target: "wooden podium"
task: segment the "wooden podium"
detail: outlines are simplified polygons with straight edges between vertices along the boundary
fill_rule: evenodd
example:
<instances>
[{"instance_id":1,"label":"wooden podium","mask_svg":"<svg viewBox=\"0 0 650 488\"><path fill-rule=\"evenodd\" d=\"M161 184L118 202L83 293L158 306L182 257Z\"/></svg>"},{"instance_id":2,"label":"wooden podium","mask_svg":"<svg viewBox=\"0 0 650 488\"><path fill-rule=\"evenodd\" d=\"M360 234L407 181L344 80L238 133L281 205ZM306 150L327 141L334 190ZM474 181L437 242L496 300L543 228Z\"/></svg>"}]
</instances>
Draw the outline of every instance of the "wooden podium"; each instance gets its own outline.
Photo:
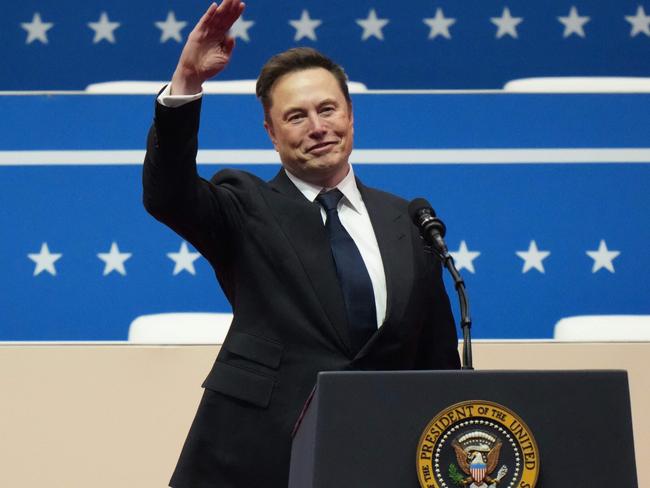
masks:
<instances>
[{"instance_id":1,"label":"wooden podium","mask_svg":"<svg viewBox=\"0 0 650 488\"><path fill-rule=\"evenodd\" d=\"M574 488L579 487L602 488L638 488L637 483L627 375L625 371L442 371L399 371L395 372L325 372L319 374L315 391L296 430L292 448L289 488L428 488L491 487L501 465L508 472L493 486L515 488ZM481 403L499 406L481 416L465 418L462 410L443 421L431 424L440 413L455 405L477 405ZM469 469L480 465L480 456L475 453L482 450L484 461L500 449L498 465L481 484L473 484ZM537 464L536 481L531 485L522 474L533 457ZM467 472L463 472L463 460L452 449L452 444L468 446ZM525 425L536 441L537 454L529 456L532 448L519 424ZM433 450L425 438L428 433L440 433L429 438L443 439L446 444ZM504 445L499 449L493 449L498 441ZM502 406L510 413L499 413ZM427 460L429 450L434 458ZM433 471L423 465L432 464Z\"/></svg>"}]
</instances>

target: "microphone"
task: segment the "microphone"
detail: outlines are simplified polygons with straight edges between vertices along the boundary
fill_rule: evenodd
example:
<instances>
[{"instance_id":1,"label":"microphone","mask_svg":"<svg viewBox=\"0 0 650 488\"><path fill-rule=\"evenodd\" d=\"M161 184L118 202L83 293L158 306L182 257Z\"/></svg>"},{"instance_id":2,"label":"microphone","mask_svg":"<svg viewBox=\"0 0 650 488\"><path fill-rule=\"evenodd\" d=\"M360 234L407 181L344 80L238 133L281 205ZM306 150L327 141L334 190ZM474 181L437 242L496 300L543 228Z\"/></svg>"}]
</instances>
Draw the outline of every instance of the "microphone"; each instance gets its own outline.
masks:
<instances>
[{"instance_id":1,"label":"microphone","mask_svg":"<svg viewBox=\"0 0 650 488\"><path fill-rule=\"evenodd\" d=\"M443 222L437 217L435 212L427 200L423 198L417 198L410 202L408 209L409 214L412 220L419 229L421 234L434 248L440 259L444 262L450 257L447 247L443 238L446 233L446 228Z\"/></svg>"},{"instance_id":2,"label":"microphone","mask_svg":"<svg viewBox=\"0 0 650 488\"><path fill-rule=\"evenodd\" d=\"M409 203L408 210L410 217L419 230L422 237L431 244L437 256L451 275L458 295L461 314L461 326L463 333L463 342L462 369L473 370L471 337L471 320L469 310L469 303L463 280L455 266L453 258L449 253L443 238L446 232L446 228L443 222L438 218L428 201L422 198L417 198Z\"/></svg>"}]
</instances>

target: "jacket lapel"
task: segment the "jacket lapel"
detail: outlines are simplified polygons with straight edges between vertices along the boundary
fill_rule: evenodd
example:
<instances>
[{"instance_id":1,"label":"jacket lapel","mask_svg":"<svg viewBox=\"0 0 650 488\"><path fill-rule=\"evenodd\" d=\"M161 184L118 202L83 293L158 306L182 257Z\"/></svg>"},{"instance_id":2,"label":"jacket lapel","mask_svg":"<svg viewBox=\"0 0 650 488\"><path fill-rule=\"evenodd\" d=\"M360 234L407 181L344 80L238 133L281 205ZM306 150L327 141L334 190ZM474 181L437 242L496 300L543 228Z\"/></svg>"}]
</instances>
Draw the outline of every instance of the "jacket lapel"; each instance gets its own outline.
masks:
<instances>
[{"instance_id":1,"label":"jacket lapel","mask_svg":"<svg viewBox=\"0 0 650 488\"><path fill-rule=\"evenodd\" d=\"M332 326L341 345L348 355L351 353L351 342L349 337L346 310L332 255L328 237L322 221L319 205L307 200L286 175L282 168L274 179L269 182L273 191L267 193L268 202L274 213L281 228L294 249L303 266L312 287L322 306L328 321Z\"/></svg>"},{"instance_id":2,"label":"jacket lapel","mask_svg":"<svg viewBox=\"0 0 650 488\"><path fill-rule=\"evenodd\" d=\"M372 346L380 334L390 333L391 328L399 326L404 313L413 283L414 269L413 248L411 240L411 224L405 211L393 205L381 192L364 186L357 179L357 184L369 214L377 240L385 272L387 292L387 303L386 318L383 324L359 353L357 357L363 356Z\"/></svg>"}]
</instances>

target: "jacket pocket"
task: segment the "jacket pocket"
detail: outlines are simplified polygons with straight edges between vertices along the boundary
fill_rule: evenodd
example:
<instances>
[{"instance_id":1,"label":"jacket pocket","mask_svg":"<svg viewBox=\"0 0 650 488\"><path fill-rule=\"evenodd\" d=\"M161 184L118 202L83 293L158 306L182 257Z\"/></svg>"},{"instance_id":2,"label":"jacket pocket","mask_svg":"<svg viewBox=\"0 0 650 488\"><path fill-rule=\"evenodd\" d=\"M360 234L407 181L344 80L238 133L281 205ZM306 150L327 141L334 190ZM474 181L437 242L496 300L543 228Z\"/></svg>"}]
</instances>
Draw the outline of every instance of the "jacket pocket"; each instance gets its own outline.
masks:
<instances>
[{"instance_id":1,"label":"jacket pocket","mask_svg":"<svg viewBox=\"0 0 650 488\"><path fill-rule=\"evenodd\" d=\"M220 361L216 361L212 369L206 379L203 383L202 387L245 401L262 408L268 407L275 384L275 379L239 367L230 365Z\"/></svg>"},{"instance_id":2,"label":"jacket pocket","mask_svg":"<svg viewBox=\"0 0 650 488\"><path fill-rule=\"evenodd\" d=\"M227 351L235 355L245 358L274 370L278 370L283 354L283 347L280 343L256 336L239 332L234 332L228 337L223 346Z\"/></svg>"}]
</instances>

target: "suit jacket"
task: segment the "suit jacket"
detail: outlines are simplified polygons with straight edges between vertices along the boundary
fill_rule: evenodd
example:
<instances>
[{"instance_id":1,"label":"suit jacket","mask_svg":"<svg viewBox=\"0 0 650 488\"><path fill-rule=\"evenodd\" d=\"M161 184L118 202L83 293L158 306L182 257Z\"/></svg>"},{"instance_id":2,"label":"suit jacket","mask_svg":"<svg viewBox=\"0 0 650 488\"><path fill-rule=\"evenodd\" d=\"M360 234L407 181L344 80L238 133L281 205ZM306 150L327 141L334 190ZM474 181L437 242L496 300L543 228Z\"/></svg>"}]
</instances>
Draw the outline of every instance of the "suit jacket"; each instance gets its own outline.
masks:
<instances>
[{"instance_id":1,"label":"suit jacket","mask_svg":"<svg viewBox=\"0 0 650 488\"><path fill-rule=\"evenodd\" d=\"M145 207L153 215L194 245L212 265L218 280L233 309L234 318L228 334L212 368L204 382L204 394L171 481L173 488L249 488L256 486L283 488L287 486L292 427L314 384L318 371L345 370L443 369L459 367L455 326L441 277L441 268L427 249L407 214L407 201L357 182L375 231L386 275L387 293L386 320L360 352L352 353L344 302L319 205L308 201L282 171L268 183L247 172L231 170L219 171L209 182L197 176L195 163L200 100L178 108L169 109L157 104L155 119L149 134L143 177Z\"/></svg>"}]
</instances>

